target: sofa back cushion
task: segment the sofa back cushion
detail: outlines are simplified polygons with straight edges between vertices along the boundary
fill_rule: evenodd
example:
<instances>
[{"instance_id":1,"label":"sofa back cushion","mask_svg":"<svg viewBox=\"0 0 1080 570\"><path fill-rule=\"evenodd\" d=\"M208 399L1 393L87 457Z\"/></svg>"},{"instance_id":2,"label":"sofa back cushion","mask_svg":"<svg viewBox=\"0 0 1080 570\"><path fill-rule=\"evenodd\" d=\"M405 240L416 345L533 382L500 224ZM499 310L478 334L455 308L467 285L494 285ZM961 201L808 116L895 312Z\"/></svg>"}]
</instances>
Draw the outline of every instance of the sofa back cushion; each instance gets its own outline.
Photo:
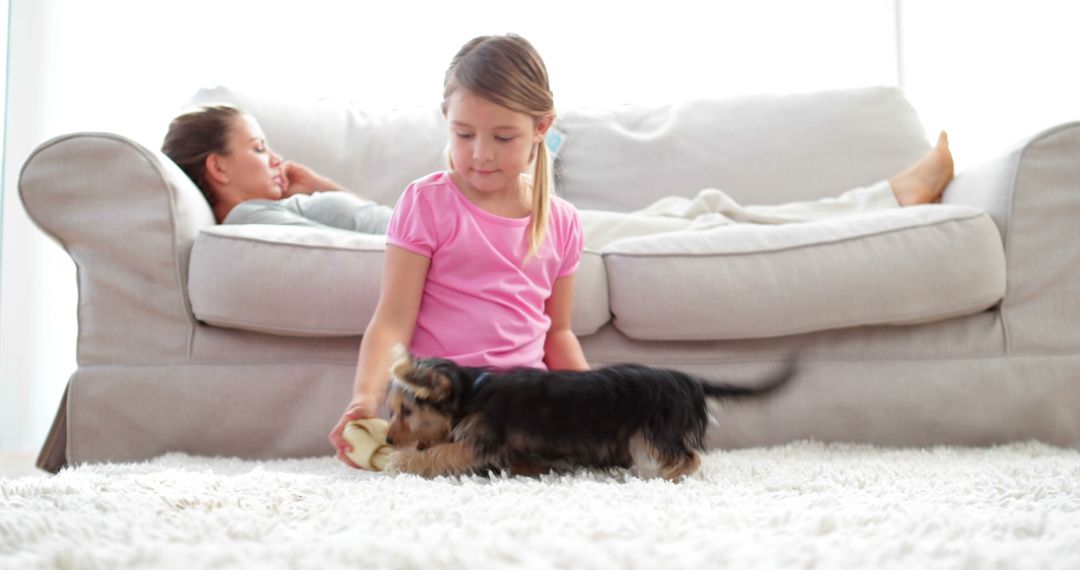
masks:
<instances>
[{"instance_id":1,"label":"sofa back cushion","mask_svg":"<svg viewBox=\"0 0 1080 570\"><path fill-rule=\"evenodd\" d=\"M372 111L343 101L327 99L305 99L295 100L251 95L224 87L198 90L188 104L230 103L244 110L258 119L272 149L286 158L306 164L352 191L382 204L394 205L399 195L410 182L434 171L446 168L445 154L446 136L445 122L437 105L423 108Z\"/></svg>"},{"instance_id":2,"label":"sofa back cushion","mask_svg":"<svg viewBox=\"0 0 1080 570\"><path fill-rule=\"evenodd\" d=\"M557 166L560 191L580 208L626 211L638 209L669 195L692 197L703 188L719 188L742 204L774 204L836 195L851 188L868 185L896 173L922 155L928 148L925 132L916 114L898 89L885 87L780 96L752 96L723 100L697 100L662 106L627 106L614 109L580 109L563 112L558 126L566 137Z\"/></svg>"},{"instance_id":3,"label":"sofa back cushion","mask_svg":"<svg viewBox=\"0 0 1080 570\"><path fill-rule=\"evenodd\" d=\"M897 88L878 87L795 95L749 96L731 99L694 100L668 105L632 105L602 109L560 109L557 127L564 135L555 167L557 192L580 208L630 211L669 195L692 196L705 187L719 188L745 204L767 204L828 196L890 176L915 160L929 147L917 115ZM189 103L230 102L258 118L273 148L285 157L305 163L366 197L392 206L408 182L445 167L446 127L436 100L429 107L382 111L366 110L347 102L332 100L288 100L253 96L221 87L199 90Z\"/></svg>"}]
</instances>

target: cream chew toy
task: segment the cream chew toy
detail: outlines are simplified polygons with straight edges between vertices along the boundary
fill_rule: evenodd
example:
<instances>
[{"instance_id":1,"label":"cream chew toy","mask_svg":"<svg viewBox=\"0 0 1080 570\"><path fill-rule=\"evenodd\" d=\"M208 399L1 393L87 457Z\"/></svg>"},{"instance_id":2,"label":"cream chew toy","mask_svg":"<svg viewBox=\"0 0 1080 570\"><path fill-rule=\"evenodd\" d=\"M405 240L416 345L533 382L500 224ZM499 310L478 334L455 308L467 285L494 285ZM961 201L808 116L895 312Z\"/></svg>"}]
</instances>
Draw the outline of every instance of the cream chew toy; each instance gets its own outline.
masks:
<instances>
[{"instance_id":1,"label":"cream chew toy","mask_svg":"<svg viewBox=\"0 0 1080 570\"><path fill-rule=\"evenodd\" d=\"M393 447L386 444L386 436L389 424L386 420L374 418L351 421L344 429L343 434L344 439L353 447L353 451L345 455L358 466L365 469L376 471L383 471Z\"/></svg>"}]
</instances>

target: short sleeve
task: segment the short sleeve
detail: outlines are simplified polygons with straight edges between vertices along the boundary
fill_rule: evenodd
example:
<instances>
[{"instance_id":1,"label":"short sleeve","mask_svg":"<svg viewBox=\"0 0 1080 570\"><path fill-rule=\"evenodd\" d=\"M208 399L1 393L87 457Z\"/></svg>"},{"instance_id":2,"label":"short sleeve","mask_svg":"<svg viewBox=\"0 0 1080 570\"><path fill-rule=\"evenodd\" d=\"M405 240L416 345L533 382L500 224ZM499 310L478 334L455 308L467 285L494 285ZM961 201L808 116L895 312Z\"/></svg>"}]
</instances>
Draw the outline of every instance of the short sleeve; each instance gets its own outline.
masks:
<instances>
[{"instance_id":1,"label":"short sleeve","mask_svg":"<svg viewBox=\"0 0 1080 570\"><path fill-rule=\"evenodd\" d=\"M582 226L579 213L576 209L566 202L567 212L569 219L568 229L564 241L564 252L562 265L558 275L560 278L573 274L580 263L583 254L584 246Z\"/></svg>"},{"instance_id":2,"label":"short sleeve","mask_svg":"<svg viewBox=\"0 0 1080 570\"><path fill-rule=\"evenodd\" d=\"M431 257L437 247L438 242L432 209L420 187L415 183L408 186L397 202L387 228L387 244L397 246L427 257Z\"/></svg>"}]
</instances>

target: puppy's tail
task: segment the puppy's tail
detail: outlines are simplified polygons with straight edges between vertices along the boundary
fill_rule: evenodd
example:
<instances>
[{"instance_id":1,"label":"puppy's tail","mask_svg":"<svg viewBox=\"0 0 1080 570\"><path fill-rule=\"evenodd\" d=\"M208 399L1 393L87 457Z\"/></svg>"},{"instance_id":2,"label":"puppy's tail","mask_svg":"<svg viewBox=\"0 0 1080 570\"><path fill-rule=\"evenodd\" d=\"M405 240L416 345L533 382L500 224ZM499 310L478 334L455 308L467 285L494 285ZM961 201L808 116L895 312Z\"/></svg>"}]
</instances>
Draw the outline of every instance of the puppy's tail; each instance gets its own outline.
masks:
<instances>
[{"instance_id":1,"label":"puppy's tail","mask_svg":"<svg viewBox=\"0 0 1080 570\"><path fill-rule=\"evenodd\" d=\"M711 398L734 400L766 397L784 388L797 373L797 360L792 358L787 360L783 368L779 371L769 376L765 381L753 386L739 386L727 384L715 384L702 382L702 386L705 396Z\"/></svg>"}]
</instances>

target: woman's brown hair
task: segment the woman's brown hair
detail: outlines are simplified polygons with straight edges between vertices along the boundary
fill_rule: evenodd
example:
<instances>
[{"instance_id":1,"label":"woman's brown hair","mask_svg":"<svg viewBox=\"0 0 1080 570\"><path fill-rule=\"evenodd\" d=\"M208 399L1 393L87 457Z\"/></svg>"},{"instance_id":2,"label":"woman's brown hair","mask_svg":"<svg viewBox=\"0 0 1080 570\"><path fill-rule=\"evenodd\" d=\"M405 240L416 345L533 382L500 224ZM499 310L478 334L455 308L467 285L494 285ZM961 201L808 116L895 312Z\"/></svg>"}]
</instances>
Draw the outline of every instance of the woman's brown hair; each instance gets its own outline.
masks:
<instances>
[{"instance_id":1,"label":"woman's brown hair","mask_svg":"<svg viewBox=\"0 0 1080 570\"><path fill-rule=\"evenodd\" d=\"M216 105L204 105L183 113L172 120L162 146L162 152L180 167L202 192L212 206L215 201L212 191L206 179L205 170L206 158L211 154L228 154L227 144L229 131L237 119L243 115L242 111L230 105L218 104Z\"/></svg>"},{"instance_id":2,"label":"woman's brown hair","mask_svg":"<svg viewBox=\"0 0 1080 570\"><path fill-rule=\"evenodd\" d=\"M457 89L465 89L475 95L511 110L529 115L536 123L546 118L555 120L553 96L550 90L546 67L538 53L527 40L512 33L502 36L483 36L475 38L464 45L454 57L446 73L444 82L443 111L446 112L448 99ZM533 156L535 163L533 179L532 216L529 229L529 248L527 258L533 256L540 248L546 234L550 195L553 190L547 147L542 140L534 147Z\"/></svg>"}]
</instances>

